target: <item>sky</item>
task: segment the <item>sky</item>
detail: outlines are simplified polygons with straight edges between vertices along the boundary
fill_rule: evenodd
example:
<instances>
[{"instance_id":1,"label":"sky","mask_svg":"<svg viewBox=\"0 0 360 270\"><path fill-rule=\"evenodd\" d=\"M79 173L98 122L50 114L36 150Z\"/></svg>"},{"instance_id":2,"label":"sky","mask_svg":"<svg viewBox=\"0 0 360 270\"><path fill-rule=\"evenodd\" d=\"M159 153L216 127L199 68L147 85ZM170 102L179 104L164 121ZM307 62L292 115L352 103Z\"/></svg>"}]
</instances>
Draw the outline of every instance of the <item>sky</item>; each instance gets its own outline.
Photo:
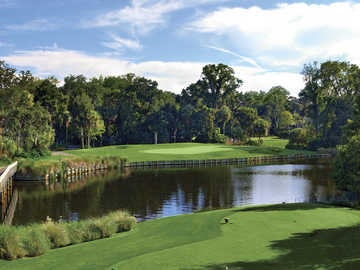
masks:
<instances>
[{"instance_id":1,"label":"sky","mask_svg":"<svg viewBox=\"0 0 360 270\"><path fill-rule=\"evenodd\" d=\"M347 61L360 65L360 1L334 1L316 0L310 1L236 0L40 0L0 0L0 59L20 70L30 70L35 75L42 78L54 76L60 80L69 75L85 75L87 78L131 73L158 81L160 89L177 93L199 79L204 65L223 63L233 67L237 77L244 82L239 91L267 91L274 86L283 86L295 97L305 85L301 74L304 64L329 60Z\"/></svg>"}]
</instances>

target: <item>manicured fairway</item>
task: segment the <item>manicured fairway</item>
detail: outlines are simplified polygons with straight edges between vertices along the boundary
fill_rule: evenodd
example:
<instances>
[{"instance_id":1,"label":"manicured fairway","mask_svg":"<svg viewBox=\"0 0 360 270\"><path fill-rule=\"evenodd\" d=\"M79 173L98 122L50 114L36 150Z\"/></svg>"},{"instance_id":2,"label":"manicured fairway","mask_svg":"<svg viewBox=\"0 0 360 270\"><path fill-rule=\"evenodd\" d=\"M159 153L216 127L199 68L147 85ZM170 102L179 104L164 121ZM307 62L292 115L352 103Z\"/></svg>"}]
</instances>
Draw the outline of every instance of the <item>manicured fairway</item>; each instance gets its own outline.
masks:
<instances>
[{"instance_id":1,"label":"manicured fairway","mask_svg":"<svg viewBox=\"0 0 360 270\"><path fill-rule=\"evenodd\" d=\"M206 270L225 269L225 265L232 269L266 270L335 269L360 269L360 231L359 227L360 219L360 211L343 208L328 207L323 205L298 204L219 210L173 217L143 222L136 227L133 231L119 234L114 237L51 251L47 254L40 257L23 259L11 262L5 261L0 261L0 269L22 270L61 269L86 269L151 270L200 269ZM231 223L224 224L223 217L229 217Z\"/></svg>"},{"instance_id":2,"label":"manicured fairway","mask_svg":"<svg viewBox=\"0 0 360 270\"><path fill-rule=\"evenodd\" d=\"M287 140L269 137L264 140L264 144L261 146L238 146L219 144L182 143L170 144L148 145L123 145L103 147L89 149L64 151L75 156L91 158L91 157L112 156L119 156L125 158L129 161L144 161L167 160L197 160L231 158L253 157L257 156L278 155L287 155L303 153L311 153L309 152L284 149L287 142ZM68 157L57 157L60 158L70 158Z\"/></svg>"}]
</instances>

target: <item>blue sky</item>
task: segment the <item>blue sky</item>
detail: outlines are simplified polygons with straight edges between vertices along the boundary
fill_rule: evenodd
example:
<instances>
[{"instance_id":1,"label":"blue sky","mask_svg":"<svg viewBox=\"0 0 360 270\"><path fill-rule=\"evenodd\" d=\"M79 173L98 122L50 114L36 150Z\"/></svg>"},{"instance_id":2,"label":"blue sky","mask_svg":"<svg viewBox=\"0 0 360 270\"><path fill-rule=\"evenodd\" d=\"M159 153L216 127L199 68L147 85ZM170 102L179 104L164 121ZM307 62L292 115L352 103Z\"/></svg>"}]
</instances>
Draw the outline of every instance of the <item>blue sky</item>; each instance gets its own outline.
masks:
<instances>
[{"instance_id":1,"label":"blue sky","mask_svg":"<svg viewBox=\"0 0 360 270\"><path fill-rule=\"evenodd\" d=\"M335 60L345 60L360 65L360 3L356 1L306 1L210 0L84 0L69 1L61 0L44 1L14 0L0 0L0 59L19 69L30 69L35 75L43 78L53 75L61 80L69 74L83 74L88 77L103 75L122 75L130 72L157 80L161 89L178 93L191 83L199 79L202 67L209 63L224 63L233 67L237 76L244 81L242 91L257 90L269 90L272 86L281 85L296 96L303 86L301 71L304 64L314 61Z\"/></svg>"}]
</instances>

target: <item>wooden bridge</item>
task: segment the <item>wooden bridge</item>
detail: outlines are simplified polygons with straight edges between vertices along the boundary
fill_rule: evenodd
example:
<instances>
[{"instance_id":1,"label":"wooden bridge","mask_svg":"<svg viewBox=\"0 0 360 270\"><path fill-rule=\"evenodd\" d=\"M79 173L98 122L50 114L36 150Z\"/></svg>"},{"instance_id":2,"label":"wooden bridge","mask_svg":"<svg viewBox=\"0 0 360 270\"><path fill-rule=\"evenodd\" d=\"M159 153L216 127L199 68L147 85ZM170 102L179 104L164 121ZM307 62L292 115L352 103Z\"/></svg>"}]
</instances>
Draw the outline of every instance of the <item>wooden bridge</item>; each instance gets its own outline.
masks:
<instances>
[{"instance_id":1,"label":"wooden bridge","mask_svg":"<svg viewBox=\"0 0 360 270\"><path fill-rule=\"evenodd\" d=\"M16 206L18 196L16 191L14 192L13 176L14 176L17 170L18 163L16 162L3 169L0 172L0 184L1 206L1 219L4 224L11 224L14 213Z\"/></svg>"}]
</instances>

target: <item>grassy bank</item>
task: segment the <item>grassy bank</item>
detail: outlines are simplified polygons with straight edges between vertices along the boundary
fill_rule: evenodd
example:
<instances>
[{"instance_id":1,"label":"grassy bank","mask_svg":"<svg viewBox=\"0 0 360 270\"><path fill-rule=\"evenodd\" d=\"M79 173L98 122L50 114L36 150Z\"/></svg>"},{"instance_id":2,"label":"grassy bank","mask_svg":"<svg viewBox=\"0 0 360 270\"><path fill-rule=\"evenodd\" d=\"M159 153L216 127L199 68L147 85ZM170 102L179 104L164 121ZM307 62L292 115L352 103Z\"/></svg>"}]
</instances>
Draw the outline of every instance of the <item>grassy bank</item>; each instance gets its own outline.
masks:
<instances>
[{"instance_id":1,"label":"grassy bank","mask_svg":"<svg viewBox=\"0 0 360 270\"><path fill-rule=\"evenodd\" d=\"M110 238L54 250L40 257L23 259L14 261L0 261L0 269L38 269L84 269L88 270L102 269L163 270L182 269L210 270L223 269L227 266L231 269L268 270L278 269L283 270L296 269L358 269L360 265L358 257L360 250L358 243L360 239L360 211L313 204L287 204L270 206L220 210L173 217L139 223L133 231L119 234ZM224 224L224 217L230 218L230 223Z\"/></svg>"},{"instance_id":2,"label":"grassy bank","mask_svg":"<svg viewBox=\"0 0 360 270\"><path fill-rule=\"evenodd\" d=\"M274 137L268 137L264 139L264 144L260 146L249 146L243 145L239 146L218 144L184 143L169 144L149 145L123 145L103 147L89 149L65 151L67 153L78 157L113 156L121 156L131 162L136 161L176 160L198 160L215 159L238 158L275 155L291 155L307 153L313 153L307 151L289 150L284 148L288 141L283 139L278 139Z\"/></svg>"},{"instance_id":3,"label":"grassy bank","mask_svg":"<svg viewBox=\"0 0 360 270\"><path fill-rule=\"evenodd\" d=\"M106 163L111 167L119 166L123 160L127 160L127 162L169 160L197 160L220 159L243 158L263 156L309 154L314 152L299 150L290 150L285 148L288 140L271 137L266 137L262 146L235 145L213 144L189 143L163 144L153 145L148 144L144 145L119 145L93 148L89 149L70 150L59 152L54 152L51 156L43 157L36 159L21 159L19 165L19 172L24 175L28 175L43 176L50 171L55 171L59 172L64 166L77 168L85 164L91 165L99 162Z\"/></svg>"}]
</instances>

